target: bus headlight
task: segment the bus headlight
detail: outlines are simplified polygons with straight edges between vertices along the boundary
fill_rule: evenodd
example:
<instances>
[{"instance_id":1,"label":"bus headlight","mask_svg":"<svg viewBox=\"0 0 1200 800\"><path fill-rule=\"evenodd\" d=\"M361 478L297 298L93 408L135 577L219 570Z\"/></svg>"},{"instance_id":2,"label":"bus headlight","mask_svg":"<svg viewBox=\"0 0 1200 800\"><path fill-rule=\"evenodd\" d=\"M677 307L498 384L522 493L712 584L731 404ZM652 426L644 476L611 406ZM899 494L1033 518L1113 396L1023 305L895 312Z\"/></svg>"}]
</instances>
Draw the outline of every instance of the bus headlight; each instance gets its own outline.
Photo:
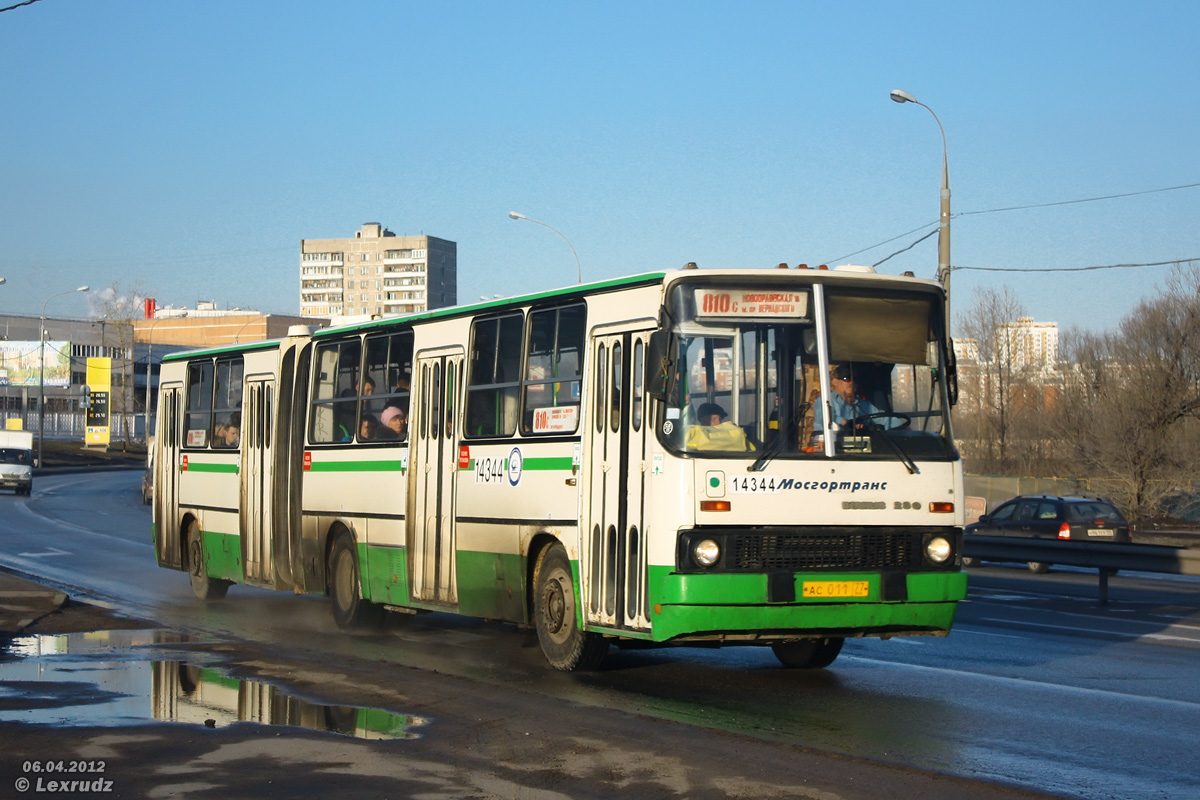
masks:
<instances>
[{"instance_id":1,"label":"bus headlight","mask_svg":"<svg viewBox=\"0 0 1200 800\"><path fill-rule=\"evenodd\" d=\"M711 539L704 539L697 542L693 545L692 555L697 564L704 567L709 567L715 564L719 560L720 554L720 548L717 542Z\"/></svg>"},{"instance_id":2,"label":"bus headlight","mask_svg":"<svg viewBox=\"0 0 1200 800\"><path fill-rule=\"evenodd\" d=\"M933 564L941 564L946 562L952 554L952 548L950 542L946 539L939 536L929 540L926 545L926 556Z\"/></svg>"}]
</instances>

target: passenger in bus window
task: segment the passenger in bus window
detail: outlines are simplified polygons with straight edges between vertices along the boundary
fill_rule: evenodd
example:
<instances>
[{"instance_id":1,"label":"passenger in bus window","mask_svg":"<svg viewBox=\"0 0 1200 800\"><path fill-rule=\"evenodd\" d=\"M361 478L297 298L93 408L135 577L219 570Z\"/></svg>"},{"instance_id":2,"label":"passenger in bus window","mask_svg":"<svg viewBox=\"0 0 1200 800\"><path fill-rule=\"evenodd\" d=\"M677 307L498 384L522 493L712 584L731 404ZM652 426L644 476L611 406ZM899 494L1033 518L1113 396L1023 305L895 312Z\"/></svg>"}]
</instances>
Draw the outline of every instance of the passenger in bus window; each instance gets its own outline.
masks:
<instances>
[{"instance_id":1,"label":"passenger in bus window","mask_svg":"<svg viewBox=\"0 0 1200 800\"><path fill-rule=\"evenodd\" d=\"M697 409L697 424L688 428L685 446L687 450L738 452L752 451L755 447L749 442L743 429L732 421L725 419L729 414L717 403L703 403Z\"/></svg>"},{"instance_id":2,"label":"passenger in bus window","mask_svg":"<svg viewBox=\"0 0 1200 800\"><path fill-rule=\"evenodd\" d=\"M229 421L225 426L222 432L219 446L231 448L238 447L240 440L240 430L241 416L240 412L236 411L230 417Z\"/></svg>"},{"instance_id":3,"label":"passenger in bus window","mask_svg":"<svg viewBox=\"0 0 1200 800\"><path fill-rule=\"evenodd\" d=\"M374 394L375 388L375 383L373 379L368 376L363 381L360 394L363 396L370 396Z\"/></svg>"},{"instance_id":4,"label":"passenger in bus window","mask_svg":"<svg viewBox=\"0 0 1200 800\"><path fill-rule=\"evenodd\" d=\"M382 427L379 432L380 438L399 440L406 438L407 426L407 416L404 410L397 406L387 406L381 416Z\"/></svg>"},{"instance_id":5,"label":"passenger in bus window","mask_svg":"<svg viewBox=\"0 0 1200 800\"><path fill-rule=\"evenodd\" d=\"M368 414L364 414L360 422L359 441L368 441L376 438L379 424L376 418L372 415Z\"/></svg>"}]
</instances>

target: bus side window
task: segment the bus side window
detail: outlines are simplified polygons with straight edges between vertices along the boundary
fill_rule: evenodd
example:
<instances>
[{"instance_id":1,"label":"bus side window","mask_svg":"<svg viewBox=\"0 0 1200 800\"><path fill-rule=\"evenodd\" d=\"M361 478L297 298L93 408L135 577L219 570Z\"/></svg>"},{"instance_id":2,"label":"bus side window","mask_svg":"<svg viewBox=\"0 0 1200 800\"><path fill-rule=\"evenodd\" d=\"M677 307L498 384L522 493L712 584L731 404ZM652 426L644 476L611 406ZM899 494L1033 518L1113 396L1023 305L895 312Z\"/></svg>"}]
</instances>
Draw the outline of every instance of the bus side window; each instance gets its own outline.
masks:
<instances>
[{"instance_id":1,"label":"bus side window","mask_svg":"<svg viewBox=\"0 0 1200 800\"><path fill-rule=\"evenodd\" d=\"M215 448L236 448L240 443L242 423L242 382L244 367L243 361L240 357L235 359L219 360L216 364L216 396L213 409L214 429L210 445Z\"/></svg>"},{"instance_id":2,"label":"bus side window","mask_svg":"<svg viewBox=\"0 0 1200 800\"><path fill-rule=\"evenodd\" d=\"M530 313L526 364L523 382L523 410L522 431L523 435L573 433L578 429L581 388L581 354L583 350L586 308L581 302L569 306L537 310Z\"/></svg>"},{"instance_id":3,"label":"bus side window","mask_svg":"<svg viewBox=\"0 0 1200 800\"><path fill-rule=\"evenodd\" d=\"M310 441L314 443L327 443L353 441L356 426L357 386L361 348L359 338L321 345L317 348L310 428Z\"/></svg>"},{"instance_id":4,"label":"bus side window","mask_svg":"<svg viewBox=\"0 0 1200 800\"><path fill-rule=\"evenodd\" d=\"M412 331L367 337L364 388L359 396L358 441L388 441L396 444L407 439L407 422L410 410L411 366L413 339ZM402 412L404 423L397 421L397 411Z\"/></svg>"},{"instance_id":5,"label":"bus side window","mask_svg":"<svg viewBox=\"0 0 1200 800\"><path fill-rule=\"evenodd\" d=\"M467 381L466 415L468 428L463 432L465 437L511 436L515 433L518 411L523 315L519 312L496 317L477 320L472 325L471 349L469 354L470 370Z\"/></svg>"},{"instance_id":6,"label":"bus side window","mask_svg":"<svg viewBox=\"0 0 1200 800\"><path fill-rule=\"evenodd\" d=\"M213 361L193 362L188 365L188 383L184 417L185 423L184 446L191 448L208 447L212 424L212 411L214 368Z\"/></svg>"}]
</instances>

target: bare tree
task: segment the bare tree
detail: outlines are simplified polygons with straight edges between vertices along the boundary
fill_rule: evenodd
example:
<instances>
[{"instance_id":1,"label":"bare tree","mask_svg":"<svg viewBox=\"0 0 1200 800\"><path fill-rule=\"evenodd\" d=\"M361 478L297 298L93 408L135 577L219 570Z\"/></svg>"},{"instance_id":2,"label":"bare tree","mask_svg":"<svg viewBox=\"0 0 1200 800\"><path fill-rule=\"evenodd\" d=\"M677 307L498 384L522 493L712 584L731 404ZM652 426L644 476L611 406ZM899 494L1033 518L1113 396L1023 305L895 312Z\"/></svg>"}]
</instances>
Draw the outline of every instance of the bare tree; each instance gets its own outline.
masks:
<instances>
[{"instance_id":1,"label":"bare tree","mask_svg":"<svg viewBox=\"0 0 1200 800\"><path fill-rule=\"evenodd\" d=\"M1022 411L1028 403L1014 401L1014 389L1021 375L1009 328L1024 312L1014 293L1005 285L998 289L986 288L977 291L974 303L963 315L962 330L974 344L974 361L960 366L960 401L957 407L959 435L968 445L967 450L975 471L996 472L1010 467L1010 442L1015 412Z\"/></svg>"},{"instance_id":2,"label":"bare tree","mask_svg":"<svg viewBox=\"0 0 1200 800\"><path fill-rule=\"evenodd\" d=\"M1058 416L1060 436L1081 471L1092 478L1136 519L1154 513L1165 496L1191 484L1200 468L1200 268L1177 269L1158 296L1141 302L1120 324L1117 331L1100 335L1077 334L1069 341L1069 369Z\"/></svg>"}]
</instances>

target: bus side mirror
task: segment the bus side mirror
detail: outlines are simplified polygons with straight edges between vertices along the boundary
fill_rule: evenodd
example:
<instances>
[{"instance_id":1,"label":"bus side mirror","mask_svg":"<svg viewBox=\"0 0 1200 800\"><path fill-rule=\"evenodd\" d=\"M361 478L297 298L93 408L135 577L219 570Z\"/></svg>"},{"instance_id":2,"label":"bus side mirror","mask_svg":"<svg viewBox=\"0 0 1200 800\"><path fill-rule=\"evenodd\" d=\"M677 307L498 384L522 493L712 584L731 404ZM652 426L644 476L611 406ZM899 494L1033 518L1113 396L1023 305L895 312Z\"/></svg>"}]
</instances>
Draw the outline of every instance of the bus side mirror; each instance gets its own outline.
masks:
<instances>
[{"instance_id":1,"label":"bus side mirror","mask_svg":"<svg viewBox=\"0 0 1200 800\"><path fill-rule=\"evenodd\" d=\"M947 367L946 372L948 397L951 408L957 404L959 397L959 390L957 376L957 370L956 355L953 340L949 339L947 342Z\"/></svg>"},{"instance_id":2,"label":"bus side mirror","mask_svg":"<svg viewBox=\"0 0 1200 800\"><path fill-rule=\"evenodd\" d=\"M652 396L666 401L672 394L676 384L676 375L674 339L670 332L661 330L651 334L647 350L645 382L647 392Z\"/></svg>"}]
</instances>

